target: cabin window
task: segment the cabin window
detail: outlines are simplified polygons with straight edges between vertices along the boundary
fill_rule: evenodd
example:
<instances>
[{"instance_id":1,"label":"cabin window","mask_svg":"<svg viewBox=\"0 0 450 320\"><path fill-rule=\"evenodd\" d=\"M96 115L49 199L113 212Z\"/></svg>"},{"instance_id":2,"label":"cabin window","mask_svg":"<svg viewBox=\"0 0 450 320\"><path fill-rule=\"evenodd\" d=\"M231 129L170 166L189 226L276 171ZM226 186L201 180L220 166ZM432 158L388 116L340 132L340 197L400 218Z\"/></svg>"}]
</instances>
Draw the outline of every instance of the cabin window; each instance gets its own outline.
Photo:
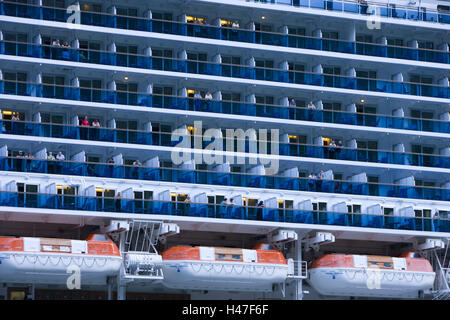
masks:
<instances>
[{"instance_id":1,"label":"cabin window","mask_svg":"<svg viewBox=\"0 0 450 320\"><path fill-rule=\"evenodd\" d=\"M93 240L98 241L108 241L108 237L107 239L106 235L95 235L93 239Z\"/></svg>"},{"instance_id":2,"label":"cabin window","mask_svg":"<svg viewBox=\"0 0 450 320\"><path fill-rule=\"evenodd\" d=\"M233 256L232 254L232 260L240 260L241 258L241 256L239 255L234 254Z\"/></svg>"},{"instance_id":3,"label":"cabin window","mask_svg":"<svg viewBox=\"0 0 450 320\"><path fill-rule=\"evenodd\" d=\"M392 267L391 263L384 263L384 267L387 268L391 268Z\"/></svg>"},{"instance_id":4,"label":"cabin window","mask_svg":"<svg viewBox=\"0 0 450 320\"><path fill-rule=\"evenodd\" d=\"M224 254L218 254L218 259L226 259L226 255Z\"/></svg>"},{"instance_id":5,"label":"cabin window","mask_svg":"<svg viewBox=\"0 0 450 320\"><path fill-rule=\"evenodd\" d=\"M270 244L265 244L262 246L262 250L275 250L274 246Z\"/></svg>"}]
</instances>

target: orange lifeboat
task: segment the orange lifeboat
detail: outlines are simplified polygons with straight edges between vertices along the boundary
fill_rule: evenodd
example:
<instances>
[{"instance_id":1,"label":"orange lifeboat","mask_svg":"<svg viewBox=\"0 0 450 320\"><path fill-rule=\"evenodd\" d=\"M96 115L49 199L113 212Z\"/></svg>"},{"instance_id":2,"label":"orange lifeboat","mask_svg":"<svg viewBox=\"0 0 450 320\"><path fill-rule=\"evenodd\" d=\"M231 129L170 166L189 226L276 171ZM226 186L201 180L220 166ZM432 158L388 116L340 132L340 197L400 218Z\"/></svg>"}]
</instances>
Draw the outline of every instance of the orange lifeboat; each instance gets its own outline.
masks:
<instances>
[{"instance_id":1,"label":"orange lifeboat","mask_svg":"<svg viewBox=\"0 0 450 320\"><path fill-rule=\"evenodd\" d=\"M76 272L80 274L80 284L105 284L107 276L117 275L121 267L122 259L119 250L115 244L106 234L92 234L85 241L64 239L22 237L18 238L0 237L0 282L20 283L65 284L70 276Z\"/></svg>"},{"instance_id":2,"label":"orange lifeboat","mask_svg":"<svg viewBox=\"0 0 450 320\"><path fill-rule=\"evenodd\" d=\"M412 252L407 252L398 257L363 255L328 254L315 261L312 267L309 271L309 282L313 288L323 295L336 296L352 296L390 298L416 298L422 293L433 288L435 278L435 274L429 261L427 260L418 253Z\"/></svg>"},{"instance_id":3,"label":"orange lifeboat","mask_svg":"<svg viewBox=\"0 0 450 320\"><path fill-rule=\"evenodd\" d=\"M181 289L257 291L271 291L273 283L280 283L286 280L288 273L288 264L282 253L273 244L260 244L251 250L247 249L216 247L201 247L175 246L170 248L162 253L164 278L163 284L169 288Z\"/></svg>"}]
</instances>

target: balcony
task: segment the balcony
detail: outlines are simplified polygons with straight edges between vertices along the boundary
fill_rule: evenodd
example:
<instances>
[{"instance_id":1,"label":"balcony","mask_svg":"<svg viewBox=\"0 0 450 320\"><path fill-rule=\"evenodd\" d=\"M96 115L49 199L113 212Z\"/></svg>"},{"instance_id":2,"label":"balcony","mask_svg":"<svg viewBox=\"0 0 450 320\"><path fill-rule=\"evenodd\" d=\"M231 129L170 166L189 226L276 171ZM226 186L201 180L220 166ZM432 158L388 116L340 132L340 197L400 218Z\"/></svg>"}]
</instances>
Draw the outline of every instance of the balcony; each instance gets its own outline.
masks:
<instances>
[{"instance_id":1,"label":"balcony","mask_svg":"<svg viewBox=\"0 0 450 320\"><path fill-rule=\"evenodd\" d=\"M80 49L65 48L24 43L0 42L0 52L8 55L23 56L48 59L99 64L114 66L166 71L236 78L252 80L272 81L276 82L355 90L389 93L429 97L450 98L450 88L444 85L428 84L346 76L268 68L254 67L243 65L222 64L211 62L140 55Z\"/></svg>"},{"instance_id":2,"label":"balcony","mask_svg":"<svg viewBox=\"0 0 450 320\"><path fill-rule=\"evenodd\" d=\"M408 130L445 133L450 133L450 121L444 120L400 117L387 115L311 109L304 107L299 107L265 104L219 100L209 100L192 98L183 96L163 95L134 92L117 91L46 84L16 81L0 80L0 94L49 98L56 99L106 103L169 109L183 110L249 116L328 123Z\"/></svg>"},{"instance_id":3,"label":"balcony","mask_svg":"<svg viewBox=\"0 0 450 320\"><path fill-rule=\"evenodd\" d=\"M450 24L450 13L439 12L420 7L408 7L391 4L374 2L370 1L370 6L375 7L379 16L387 18L402 19L412 21L420 21L446 24ZM274 4L316 9L347 13L362 15L367 16L371 14L368 10L368 4L359 1L339 0L257 0L244 0L247 2L263 3L264 4L269 3Z\"/></svg>"},{"instance_id":4,"label":"balcony","mask_svg":"<svg viewBox=\"0 0 450 320\"><path fill-rule=\"evenodd\" d=\"M450 232L450 219L444 218L412 217L403 216L360 213L350 213L326 211L268 208L233 205L224 205L204 203L192 203L124 198L114 198L85 196L14 192L0 191L0 206L20 208L41 208L69 210L127 213L132 214L151 214L167 216L183 216L209 218L232 219L250 221L268 221L290 223L299 223L309 225L332 225L353 227L438 232Z\"/></svg>"},{"instance_id":5,"label":"balcony","mask_svg":"<svg viewBox=\"0 0 450 320\"><path fill-rule=\"evenodd\" d=\"M354 54L438 63L450 64L450 55L449 51L393 46L379 44L328 39L282 33L256 31L222 26L202 25L181 22L106 14L81 11L81 24L94 26L150 32L231 41L296 48ZM3 1L0 5L0 14L9 16L61 22L67 22L70 16L65 9L35 6L36 5L14 3ZM364 5L353 3L318 0L314 0L310 3L319 2L321 7L327 4L336 9L343 4L352 6L356 9ZM441 22L450 23L450 15L440 14ZM417 15L430 18L439 16L430 12ZM387 10L392 14L396 12L410 12L401 9ZM415 14L419 14L416 9Z\"/></svg>"},{"instance_id":6,"label":"balcony","mask_svg":"<svg viewBox=\"0 0 450 320\"><path fill-rule=\"evenodd\" d=\"M154 181L160 181L176 183L198 184L217 185L250 188L272 189L358 195L404 198L445 201L450 201L450 189L435 187L400 185L381 183L370 183L339 180L310 179L306 178L271 175L262 175L246 173L239 173L204 170L194 170L178 168L151 167L91 162L61 161L19 158L0 157L0 171L30 172L46 174L55 174L125 179L132 179Z\"/></svg>"}]
</instances>

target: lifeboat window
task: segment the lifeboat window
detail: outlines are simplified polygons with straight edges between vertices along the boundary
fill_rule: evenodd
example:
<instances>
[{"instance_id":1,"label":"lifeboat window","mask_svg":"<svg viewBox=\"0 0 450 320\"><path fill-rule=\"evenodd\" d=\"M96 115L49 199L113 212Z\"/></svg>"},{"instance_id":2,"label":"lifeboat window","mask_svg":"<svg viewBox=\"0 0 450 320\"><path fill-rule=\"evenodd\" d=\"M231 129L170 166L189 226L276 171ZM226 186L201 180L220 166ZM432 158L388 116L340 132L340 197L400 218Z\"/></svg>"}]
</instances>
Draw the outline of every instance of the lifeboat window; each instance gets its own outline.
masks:
<instances>
[{"instance_id":1,"label":"lifeboat window","mask_svg":"<svg viewBox=\"0 0 450 320\"><path fill-rule=\"evenodd\" d=\"M93 240L98 241L108 241L108 237L107 239L106 235L95 235L93 239Z\"/></svg>"},{"instance_id":2,"label":"lifeboat window","mask_svg":"<svg viewBox=\"0 0 450 320\"><path fill-rule=\"evenodd\" d=\"M237 255L235 254L233 255L232 256L232 260L240 260L241 259L241 255Z\"/></svg>"},{"instance_id":3,"label":"lifeboat window","mask_svg":"<svg viewBox=\"0 0 450 320\"><path fill-rule=\"evenodd\" d=\"M270 244L265 244L262 246L262 250L275 250L274 246Z\"/></svg>"},{"instance_id":4,"label":"lifeboat window","mask_svg":"<svg viewBox=\"0 0 450 320\"><path fill-rule=\"evenodd\" d=\"M412 258L421 258L420 254L416 252L417 253L413 253L412 255Z\"/></svg>"}]
</instances>

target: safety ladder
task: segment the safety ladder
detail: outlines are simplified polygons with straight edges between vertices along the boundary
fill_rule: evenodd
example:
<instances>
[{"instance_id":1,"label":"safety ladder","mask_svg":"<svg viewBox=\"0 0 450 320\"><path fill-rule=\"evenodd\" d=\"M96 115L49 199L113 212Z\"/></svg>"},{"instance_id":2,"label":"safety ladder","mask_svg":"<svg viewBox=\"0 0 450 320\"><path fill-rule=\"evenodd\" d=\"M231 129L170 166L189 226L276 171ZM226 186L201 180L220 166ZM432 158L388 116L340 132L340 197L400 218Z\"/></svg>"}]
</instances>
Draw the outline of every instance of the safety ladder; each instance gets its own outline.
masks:
<instances>
[{"instance_id":1,"label":"safety ladder","mask_svg":"<svg viewBox=\"0 0 450 320\"><path fill-rule=\"evenodd\" d=\"M288 273L287 277L290 279L306 279L307 277L307 263L306 261L302 261L290 259L288 259Z\"/></svg>"}]
</instances>

